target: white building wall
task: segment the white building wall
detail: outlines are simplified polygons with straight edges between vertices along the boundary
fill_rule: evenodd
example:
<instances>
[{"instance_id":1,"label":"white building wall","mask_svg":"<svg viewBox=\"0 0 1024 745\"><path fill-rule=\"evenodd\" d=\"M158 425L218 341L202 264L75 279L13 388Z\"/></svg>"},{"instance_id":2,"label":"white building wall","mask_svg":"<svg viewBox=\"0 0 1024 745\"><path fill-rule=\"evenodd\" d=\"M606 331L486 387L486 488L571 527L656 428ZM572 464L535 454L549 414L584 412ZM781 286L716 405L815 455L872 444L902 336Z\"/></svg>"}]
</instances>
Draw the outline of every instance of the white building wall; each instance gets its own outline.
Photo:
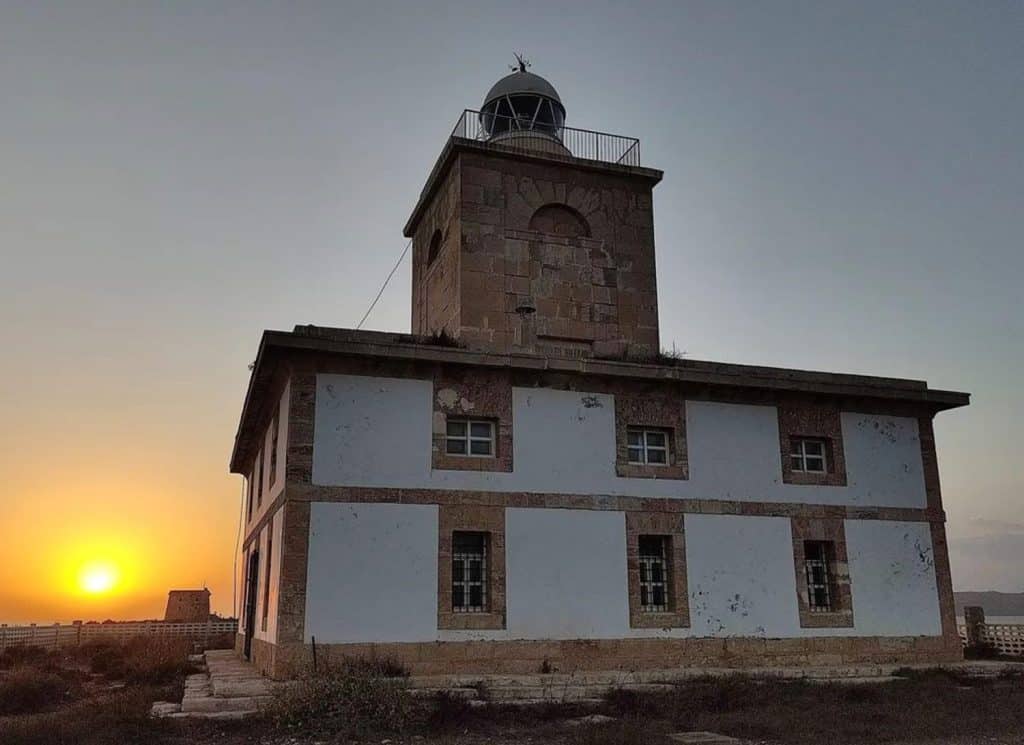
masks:
<instances>
[{"instance_id":1,"label":"white building wall","mask_svg":"<svg viewBox=\"0 0 1024 745\"><path fill-rule=\"evenodd\" d=\"M924 508L926 499L917 424L913 419L843 413L842 422L849 486L796 486L783 483L776 407L697 401L686 402L689 480L619 478L615 473L614 396L538 388L513 388L513 473L431 470L432 381L424 380L318 374L312 476L314 484L616 495Z\"/></svg>"},{"instance_id":2,"label":"white building wall","mask_svg":"<svg viewBox=\"0 0 1024 745\"><path fill-rule=\"evenodd\" d=\"M605 638L623 636L629 626L625 528L624 515L620 512L544 509L507 509L506 515L507 636L514 638Z\"/></svg>"},{"instance_id":3,"label":"white building wall","mask_svg":"<svg viewBox=\"0 0 1024 745\"><path fill-rule=\"evenodd\" d=\"M854 609L858 630L865 635L901 636L906 635L937 635L941 633L941 621L930 529L929 523L859 520L848 520L845 525Z\"/></svg>"},{"instance_id":4,"label":"white building wall","mask_svg":"<svg viewBox=\"0 0 1024 745\"><path fill-rule=\"evenodd\" d=\"M912 507L925 507L924 476L917 419L903 417L881 416L844 412L841 416L850 491L861 495L864 504L895 504ZM918 495L918 503L907 504L907 495Z\"/></svg>"},{"instance_id":5,"label":"white building wall","mask_svg":"<svg viewBox=\"0 0 1024 745\"><path fill-rule=\"evenodd\" d=\"M789 637L805 635L806 630L800 628L797 599L797 587L789 518L721 515L686 515L685 522L688 582L692 636L732 636Z\"/></svg>"},{"instance_id":6,"label":"white building wall","mask_svg":"<svg viewBox=\"0 0 1024 745\"><path fill-rule=\"evenodd\" d=\"M318 503L311 504L305 625L306 643L313 638L322 643L360 642L405 642L430 641L437 638L437 600L438 508L434 506L388 504Z\"/></svg>"},{"instance_id":7,"label":"white building wall","mask_svg":"<svg viewBox=\"0 0 1024 745\"><path fill-rule=\"evenodd\" d=\"M262 491L262 496L257 506L257 490L252 491L252 509L247 511L246 527L256 524L270 507L274 500L284 488L287 447L288 419L290 400L290 381L288 381L278 402L278 414L277 419L278 433L276 473L272 475L269 466L271 461L270 454L273 438L271 427L273 422L268 423L261 440L261 450L264 460ZM258 479L258 463L254 463L253 471L246 482L246 499L248 499L248 490L249 482Z\"/></svg>"},{"instance_id":8,"label":"white building wall","mask_svg":"<svg viewBox=\"0 0 1024 745\"><path fill-rule=\"evenodd\" d=\"M258 586L258 600L256 613L255 638L270 642L277 642L277 619L283 534L283 508L280 508L261 531L259 540L260 560L260 574ZM270 556L270 570L269 587L267 583L267 563L268 549ZM263 629L263 615L266 607L267 627Z\"/></svg>"},{"instance_id":9,"label":"white building wall","mask_svg":"<svg viewBox=\"0 0 1024 745\"><path fill-rule=\"evenodd\" d=\"M792 638L814 636L900 636L939 635L941 630L928 524L863 520L846 521L855 621L854 628L806 629L800 627L790 524L788 518L723 515L686 515L686 557L691 627L684 629L633 629L629 627L624 513L613 511L509 508L506 512L507 629L498 631L437 630L437 510L435 506L350 503L312 503L306 613L306 642L313 636L322 643L491 639L583 639L659 637L731 637Z\"/></svg>"}]
</instances>

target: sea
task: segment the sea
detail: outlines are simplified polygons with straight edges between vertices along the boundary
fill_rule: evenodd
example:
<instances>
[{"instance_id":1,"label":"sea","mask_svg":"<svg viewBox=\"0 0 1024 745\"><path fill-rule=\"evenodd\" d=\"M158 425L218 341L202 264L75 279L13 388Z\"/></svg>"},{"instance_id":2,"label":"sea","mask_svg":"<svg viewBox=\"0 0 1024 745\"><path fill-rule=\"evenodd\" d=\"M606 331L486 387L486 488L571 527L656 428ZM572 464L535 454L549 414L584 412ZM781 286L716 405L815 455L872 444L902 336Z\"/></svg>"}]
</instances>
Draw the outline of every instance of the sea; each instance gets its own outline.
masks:
<instances>
[{"instance_id":1,"label":"sea","mask_svg":"<svg viewBox=\"0 0 1024 745\"><path fill-rule=\"evenodd\" d=\"M1024 616L992 616L986 615L986 624L1024 624ZM964 619L962 616L958 616L958 623L964 623Z\"/></svg>"}]
</instances>

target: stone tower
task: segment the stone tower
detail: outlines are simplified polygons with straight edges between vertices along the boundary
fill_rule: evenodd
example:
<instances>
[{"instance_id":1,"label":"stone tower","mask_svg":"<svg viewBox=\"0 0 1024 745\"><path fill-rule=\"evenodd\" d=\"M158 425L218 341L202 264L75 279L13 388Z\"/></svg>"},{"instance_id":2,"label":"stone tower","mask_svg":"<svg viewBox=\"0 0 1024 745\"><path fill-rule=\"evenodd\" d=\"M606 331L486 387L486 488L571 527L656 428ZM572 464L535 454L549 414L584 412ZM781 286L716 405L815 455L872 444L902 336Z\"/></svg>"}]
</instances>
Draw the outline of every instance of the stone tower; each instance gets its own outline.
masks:
<instances>
[{"instance_id":1,"label":"stone tower","mask_svg":"<svg viewBox=\"0 0 1024 745\"><path fill-rule=\"evenodd\" d=\"M576 357L654 354L659 350L658 317L652 199L652 192L663 172L639 166L638 140L564 126L565 110L553 86L521 64L518 70L498 81L487 94L481 111L465 111L439 157L403 232L413 240L412 333L424 335L448 334L469 349Z\"/></svg>"}]
</instances>

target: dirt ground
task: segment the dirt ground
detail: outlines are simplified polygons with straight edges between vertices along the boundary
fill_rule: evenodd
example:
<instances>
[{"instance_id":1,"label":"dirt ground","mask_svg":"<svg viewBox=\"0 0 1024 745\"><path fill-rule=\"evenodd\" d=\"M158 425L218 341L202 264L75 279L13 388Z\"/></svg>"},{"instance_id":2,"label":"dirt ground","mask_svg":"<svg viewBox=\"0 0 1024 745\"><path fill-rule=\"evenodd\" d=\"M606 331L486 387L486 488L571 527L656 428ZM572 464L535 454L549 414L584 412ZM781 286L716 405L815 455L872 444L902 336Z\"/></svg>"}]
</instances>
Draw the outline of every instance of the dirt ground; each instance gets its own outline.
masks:
<instances>
[{"instance_id":1,"label":"dirt ground","mask_svg":"<svg viewBox=\"0 0 1024 745\"><path fill-rule=\"evenodd\" d=\"M1024 677L1006 674L996 678L971 678L943 671L910 672L892 683L825 684L739 676L682 680L670 690L644 692L612 691L599 705L550 704L527 707L488 705L476 707L452 698L412 699L400 681L344 674L336 680L291 686L292 698L275 701L263 716L239 722L154 719L148 715L153 700L180 700L184 676L190 671L183 650L140 645L77 651L74 655L48 653L0 658L0 744L5 745L315 745L358 743L365 745L613 745L669 745L667 734L684 731L710 731L765 745L847 745L886 743L893 745L1024 745Z\"/></svg>"}]
</instances>

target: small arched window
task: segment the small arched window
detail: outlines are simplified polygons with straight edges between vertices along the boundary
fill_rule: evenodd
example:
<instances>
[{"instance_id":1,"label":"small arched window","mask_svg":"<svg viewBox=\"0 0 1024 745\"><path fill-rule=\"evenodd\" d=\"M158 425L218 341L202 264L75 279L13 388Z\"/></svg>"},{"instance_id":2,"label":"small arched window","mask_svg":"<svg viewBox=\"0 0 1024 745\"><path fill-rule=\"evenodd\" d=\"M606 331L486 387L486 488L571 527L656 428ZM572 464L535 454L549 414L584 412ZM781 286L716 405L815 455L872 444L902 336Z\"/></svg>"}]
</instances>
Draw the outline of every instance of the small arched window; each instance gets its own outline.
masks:
<instances>
[{"instance_id":1,"label":"small arched window","mask_svg":"<svg viewBox=\"0 0 1024 745\"><path fill-rule=\"evenodd\" d=\"M563 204L547 204L537 209L531 218L529 224L529 230L565 237L590 237L590 231L589 226L583 216L575 210Z\"/></svg>"},{"instance_id":2,"label":"small arched window","mask_svg":"<svg viewBox=\"0 0 1024 745\"><path fill-rule=\"evenodd\" d=\"M441 231L438 229L434 231L429 244L427 263L428 267L434 263L440 252L443 240L443 236Z\"/></svg>"}]
</instances>

